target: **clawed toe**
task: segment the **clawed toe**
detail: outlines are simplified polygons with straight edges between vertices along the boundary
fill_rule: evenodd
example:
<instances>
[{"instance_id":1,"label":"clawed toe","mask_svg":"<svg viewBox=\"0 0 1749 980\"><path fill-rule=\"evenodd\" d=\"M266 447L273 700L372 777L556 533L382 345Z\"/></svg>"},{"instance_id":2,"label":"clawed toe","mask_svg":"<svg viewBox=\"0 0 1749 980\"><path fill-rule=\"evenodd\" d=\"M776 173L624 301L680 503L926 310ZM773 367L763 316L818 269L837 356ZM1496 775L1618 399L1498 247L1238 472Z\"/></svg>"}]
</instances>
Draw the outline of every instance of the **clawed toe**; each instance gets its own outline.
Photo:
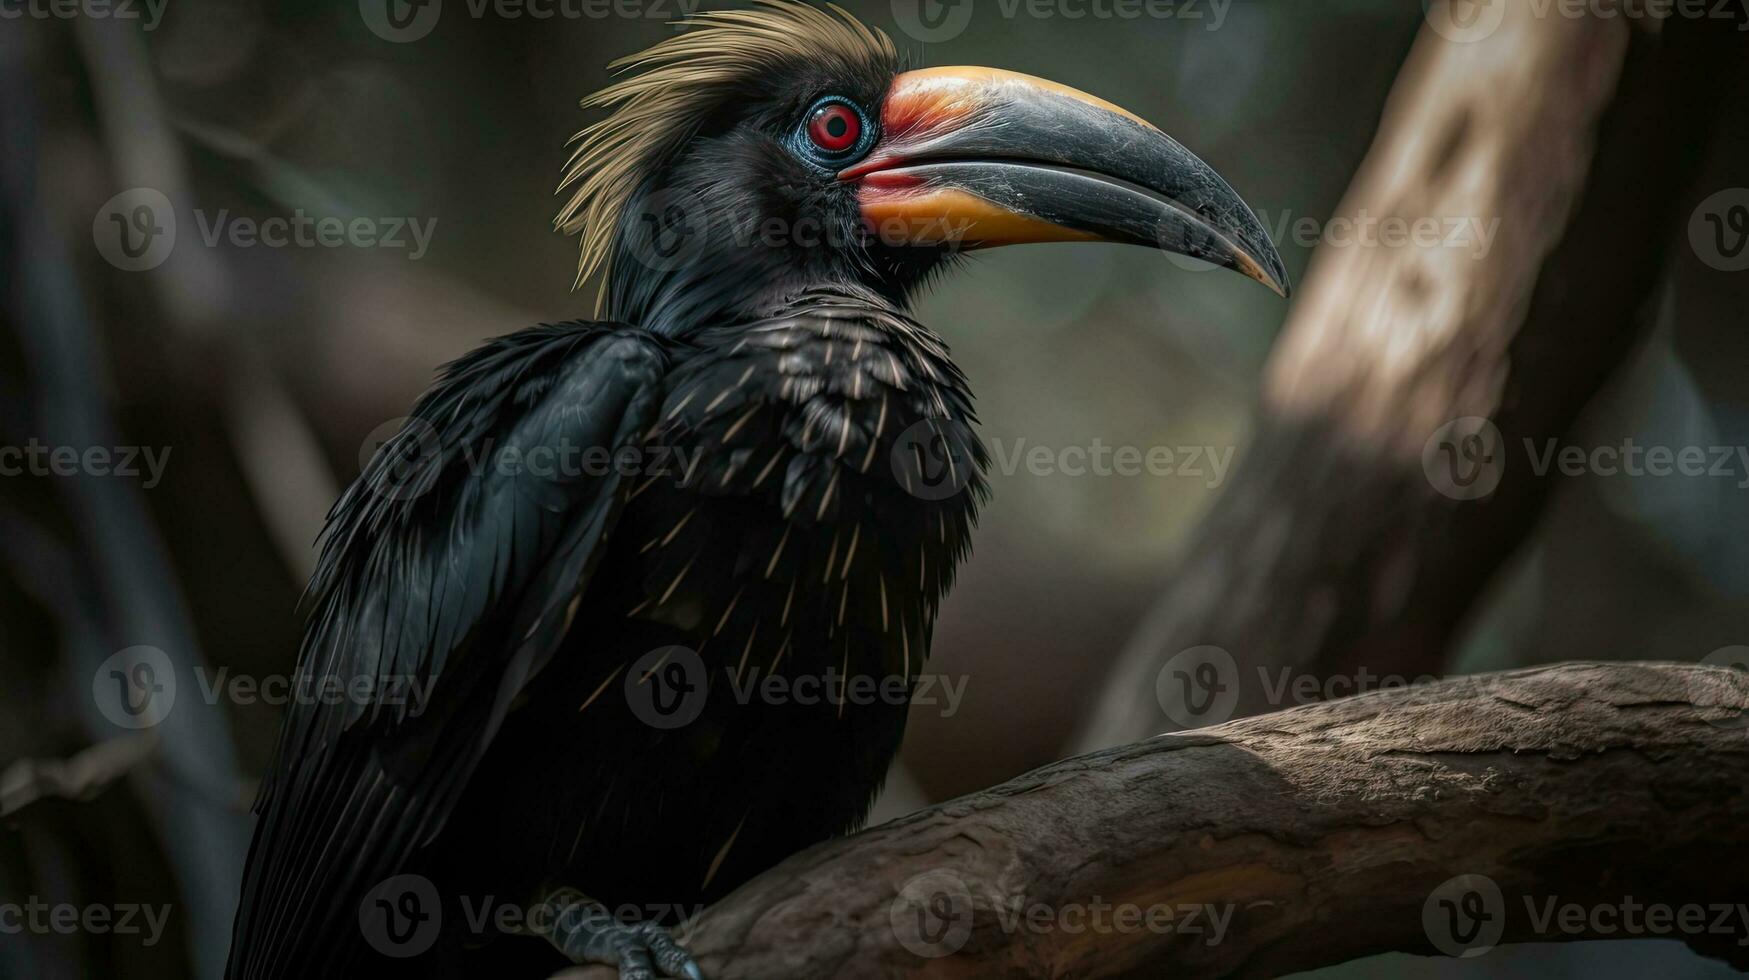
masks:
<instances>
[{"instance_id":1,"label":"clawed toe","mask_svg":"<svg viewBox=\"0 0 1749 980\"><path fill-rule=\"evenodd\" d=\"M621 980L655 980L659 977L685 978L689 980L703 980L703 974L697 964L681 945L664 929L655 923L646 922L620 927L623 931L612 934L609 940L616 951Z\"/></svg>"},{"instance_id":2,"label":"clawed toe","mask_svg":"<svg viewBox=\"0 0 1749 980\"><path fill-rule=\"evenodd\" d=\"M603 905L570 893L558 906L564 910L554 920L547 939L574 963L616 966L622 980L657 980L661 978L682 978L686 980L703 980L703 973L691 955L660 925L653 922L623 923L614 918Z\"/></svg>"}]
</instances>

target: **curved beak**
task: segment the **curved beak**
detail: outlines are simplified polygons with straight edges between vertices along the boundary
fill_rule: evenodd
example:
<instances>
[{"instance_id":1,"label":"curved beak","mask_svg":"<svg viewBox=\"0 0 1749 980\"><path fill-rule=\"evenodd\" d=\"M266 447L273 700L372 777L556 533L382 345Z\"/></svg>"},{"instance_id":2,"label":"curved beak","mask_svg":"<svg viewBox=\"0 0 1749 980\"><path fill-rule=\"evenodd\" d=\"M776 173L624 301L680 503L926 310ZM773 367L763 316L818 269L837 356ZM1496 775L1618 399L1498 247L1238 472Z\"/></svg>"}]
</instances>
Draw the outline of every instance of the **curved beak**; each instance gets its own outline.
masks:
<instances>
[{"instance_id":1,"label":"curved beak","mask_svg":"<svg viewBox=\"0 0 1749 980\"><path fill-rule=\"evenodd\" d=\"M1233 269L1287 296L1291 288L1283 263L1262 222L1220 175L1168 135L1128 111L1075 89L1023 74L979 67L949 67L907 72L896 77L883 106L881 138L867 158L841 172L840 180L856 181L863 218L871 232L889 244L973 248L1048 241L1110 241L1155 247Z\"/></svg>"}]
</instances>

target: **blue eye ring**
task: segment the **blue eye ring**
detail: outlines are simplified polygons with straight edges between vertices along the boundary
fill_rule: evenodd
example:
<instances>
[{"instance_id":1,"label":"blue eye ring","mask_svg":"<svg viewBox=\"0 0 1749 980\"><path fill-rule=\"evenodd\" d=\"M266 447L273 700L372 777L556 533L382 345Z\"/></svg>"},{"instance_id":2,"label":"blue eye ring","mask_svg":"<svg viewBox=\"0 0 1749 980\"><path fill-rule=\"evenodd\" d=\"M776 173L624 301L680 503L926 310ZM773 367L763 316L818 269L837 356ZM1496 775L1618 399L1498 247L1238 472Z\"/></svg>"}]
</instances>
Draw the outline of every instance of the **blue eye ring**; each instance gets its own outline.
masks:
<instances>
[{"instance_id":1,"label":"blue eye ring","mask_svg":"<svg viewBox=\"0 0 1749 980\"><path fill-rule=\"evenodd\" d=\"M839 169L866 156L878 137L878 126L868 112L855 101L839 96L828 95L815 100L803 114L790 139L792 151L809 163L826 170ZM840 150L831 145L854 127L854 138ZM819 124L823 118L830 124L830 132Z\"/></svg>"}]
</instances>

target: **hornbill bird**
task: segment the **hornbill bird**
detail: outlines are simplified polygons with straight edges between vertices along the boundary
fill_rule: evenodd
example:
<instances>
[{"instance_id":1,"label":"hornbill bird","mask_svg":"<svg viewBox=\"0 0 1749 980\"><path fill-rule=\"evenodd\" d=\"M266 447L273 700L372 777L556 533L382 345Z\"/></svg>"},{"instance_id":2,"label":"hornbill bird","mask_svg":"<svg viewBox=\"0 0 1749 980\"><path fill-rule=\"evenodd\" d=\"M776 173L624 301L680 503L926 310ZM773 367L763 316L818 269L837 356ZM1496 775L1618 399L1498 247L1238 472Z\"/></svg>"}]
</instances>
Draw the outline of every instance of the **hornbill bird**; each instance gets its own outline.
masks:
<instances>
[{"instance_id":1,"label":"hornbill bird","mask_svg":"<svg viewBox=\"0 0 1749 980\"><path fill-rule=\"evenodd\" d=\"M840 11L767 0L752 9L701 14L684 31L621 63L630 74L583 102L608 114L581 132L561 189L572 192L556 223L582 237L579 280L601 276L600 319L541 325L496 339L454 362L331 510L314 579L295 697L261 793L227 973L232 978L479 974L465 965L483 956L495 975L543 976L570 961L616 965L624 978L700 975L665 928L799 849L859 826L901 742L906 697L844 698L844 683L916 679L986 487L970 392L941 339L908 315L913 293L967 249L1025 242L1111 241L1152 246L1232 268L1286 294L1285 269L1261 222L1219 175L1159 129L1107 101L1034 77L986 68L903 69L892 41ZM838 697L801 697L804 677L838 685ZM772 696L769 678L795 682L793 697Z\"/></svg>"}]
</instances>

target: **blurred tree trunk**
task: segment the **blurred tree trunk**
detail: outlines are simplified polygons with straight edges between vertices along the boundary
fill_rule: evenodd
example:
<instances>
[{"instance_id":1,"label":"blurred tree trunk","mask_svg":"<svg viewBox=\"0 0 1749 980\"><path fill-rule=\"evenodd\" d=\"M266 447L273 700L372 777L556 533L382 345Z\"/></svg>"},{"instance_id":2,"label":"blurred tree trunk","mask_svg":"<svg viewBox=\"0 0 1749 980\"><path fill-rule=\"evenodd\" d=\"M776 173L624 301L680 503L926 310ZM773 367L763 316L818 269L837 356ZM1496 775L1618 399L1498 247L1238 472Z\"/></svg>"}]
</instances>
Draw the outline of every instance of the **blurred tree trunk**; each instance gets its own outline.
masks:
<instances>
[{"instance_id":1,"label":"blurred tree trunk","mask_svg":"<svg viewBox=\"0 0 1749 980\"><path fill-rule=\"evenodd\" d=\"M1398 81L1374 146L1338 214L1349 219L1401 218L1467 236L1467 246L1322 246L1269 366L1257 434L1224 493L1194 535L1179 568L1119 661L1077 745L1083 750L1122 743L1166 729L1279 707L1281 671L1312 677L1438 673L1459 626L1492 575L1532 529L1553 485L1552 475L1534 473L1524 447L1560 437L1641 336L1661 279L1675 215L1687 212L1689 181L1722 103L1695 95L1746 66L1744 37L1731 20L1675 18L1656 31L1620 17L1537 15L1529 2L1495 2L1464 17L1504 16L1497 30L1482 39L1459 41L1426 27ZM1195 694L1197 673L1214 687Z\"/></svg>"},{"instance_id":2,"label":"blurred tree trunk","mask_svg":"<svg viewBox=\"0 0 1749 980\"><path fill-rule=\"evenodd\" d=\"M50 707L44 730L9 732L4 755L8 826L20 830L0 851L0 892L8 901L97 906L161 906L176 913L168 937L130 952L98 932L58 929L12 944L33 977L182 975L220 977L248 832L237 762L223 705L202 700L196 681L206 665L166 543L140 487L125 478L82 469L75 475L38 476L0 502L0 560L5 561L7 606L42 625L38 661L9 643L8 660L36 676L19 688L27 703L0 707L6 718L29 719ZM9 355L24 387L4 422L8 445L32 443L78 453L129 446L111 411L112 378L103 335L42 188L42 121L55 118L27 70L28 61L66 55L65 35L44 30L0 37L0 75L10 96L0 107L0 226L7 234L0 251L12 288L0 313ZM132 732L95 692L114 678L144 689L149 745L115 740ZM81 17L70 27L139 45L126 24ZM115 90L139 97L144 68L128 80L98 78L99 98ZM67 798L125 778L127 792L109 794L90 808ZM142 676L120 652L152 648ZM151 149L129 144L113 151L151 155ZM167 186L168 174L154 172L153 184Z\"/></svg>"}]
</instances>

